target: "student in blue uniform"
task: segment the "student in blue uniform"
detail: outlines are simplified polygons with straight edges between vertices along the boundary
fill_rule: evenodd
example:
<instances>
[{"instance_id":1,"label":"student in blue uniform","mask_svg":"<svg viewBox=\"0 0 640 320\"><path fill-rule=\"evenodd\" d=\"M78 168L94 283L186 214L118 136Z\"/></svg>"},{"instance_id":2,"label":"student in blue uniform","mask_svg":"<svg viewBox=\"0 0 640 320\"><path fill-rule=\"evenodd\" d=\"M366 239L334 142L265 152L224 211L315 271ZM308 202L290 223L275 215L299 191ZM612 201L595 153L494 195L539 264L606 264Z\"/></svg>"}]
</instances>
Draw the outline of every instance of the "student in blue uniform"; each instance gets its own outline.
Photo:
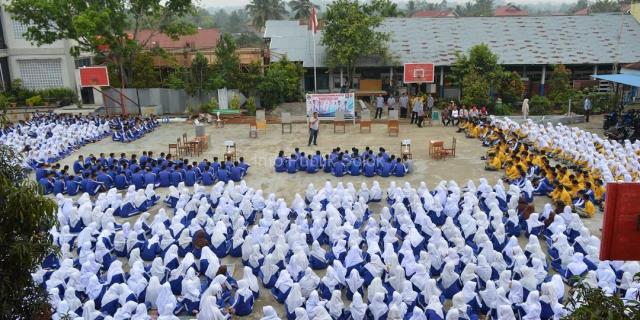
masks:
<instances>
[{"instance_id":1,"label":"student in blue uniform","mask_svg":"<svg viewBox=\"0 0 640 320\"><path fill-rule=\"evenodd\" d=\"M284 156L284 151L280 150L282 151L279 151L278 156L275 160L275 162L274 167L276 172L286 172L287 170L287 162L285 157Z\"/></svg>"},{"instance_id":2,"label":"student in blue uniform","mask_svg":"<svg viewBox=\"0 0 640 320\"><path fill-rule=\"evenodd\" d=\"M230 178L235 182L239 182L243 179L245 174L245 170L240 166L239 162L236 161L230 170Z\"/></svg>"},{"instance_id":3,"label":"student in blue uniform","mask_svg":"<svg viewBox=\"0 0 640 320\"><path fill-rule=\"evenodd\" d=\"M344 163L343 162L341 157L338 157L338 161L336 161L333 165L333 172L334 176L339 177L340 177L344 176L346 169L346 167Z\"/></svg>"},{"instance_id":4,"label":"student in blue uniform","mask_svg":"<svg viewBox=\"0 0 640 320\"><path fill-rule=\"evenodd\" d=\"M65 184L65 179L61 177L61 178L56 179L53 184L53 190L52 190L54 195L60 194L64 194L65 192L66 187Z\"/></svg>"},{"instance_id":5,"label":"student in blue uniform","mask_svg":"<svg viewBox=\"0 0 640 320\"><path fill-rule=\"evenodd\" d=\"M350 161L349 166L349 174L352 176L358 176L360 175L361 167L362 164L360 159L361 158L355 157Z\"/></svg>"},{"instance_id":6,"label":"student in blue uniform","mask_svg":"<svg viewBox=\"0 0 640 320\"><path fill-rule=\"evenodd\" d=\"M297 172L298 166L297 162L297 158L295 154L292 154L290 158L287 163L287 172L290 174L294 174Z\"/></svg>"},{"instance_id":7,"label":"student in blue uniform","mask_svg":"<svg viewBox=\"0 0 640 320\"><path fill-rule=\"evenodd\" d=\"M304 152L302 152L298 158L297 162L298 166L298 171L306 171L308 164L308 160Z\"/></svg>"},{"instance_id":8,"label":"student in blue uniform","mask_svg":"<svg viewBox=\"0 0 640 320\"><path fill-rule=\"evenodd\" d=\"M179 183L183 181L182 175L180 174L179 170L174 170L176 171L171 172L170 179L171 177L171 185L174 185L172 186L177 187Z\"/></svg>"},{"instance_id":9,"label":"student in blue uniform","mask_svg":"<svg viewBox=\"0 0 640 320\"><path fill-rule=\"evenodd\" d=\"M396 162L393 173L395 177L404 177L407 171L407 169L403 163L402 162L400 158L399 157L396 161Z\"/></svg>"},{"instance_id":10,"label":"student in blue uniform","mask_svg":"<svg viewBox=\"0 0 640 320\"><path fill-rule=\"evenodd\" d=\"M111 188L113 184L113 180L111 176L110 176L101 169L100 169L97 174L97 176L96 180L102 184L103 184L105 188L109 189Z\"/></svg>"},{"instance_id":11,"label":"student in blue uniform","mask_svg":"<svg viewBox=\"0 0 640 320\"><path fill-rule=\"evenodd\" d=\"M81 178L73 176L70 176L68 181L66 183L67 195L71 196L75 196L80 190L80 185L78 181L76 179L82 180Z\"/></svg>"},{"instance_id":12,"label":"student in blue uniform","mask_svg":"<svg viewBox=\"0 0 640 320\"><path fill-rule=\"evenodd\" d=\"M171 173L167 170L166 166L163 165L159 173L158 174L158 186L161 187L167 187L171 186Z\"/></svg>"},{"instance_id":13,"label":"student in blue uniform","mask_svg":"<svg viewBox=\"0 0 640 320\"><path fill-rule=\"evenodd\" d=\"M316 173L317 172L319 167L317 163L313 160L311 155L308 155L307 158L307 170L306 168L307 173L312 174Z\"/></svg>"},{"instance_id":14,"label":"student in blue uniform","mask_svg":"<svg viewBox=\"0 0 640 320\"><path fill-rule=\"evenodd\" d=\"M154 186L155 187L157 187L156 174L153 173L149 167L146 167L145 169L144 180L144 185L146 186L150 184Z\"/></svg>"},{"instance_id":15,"label":"student in blue uniform","mask_svg":"<svg viewBox=\"0 0 640 320\"><path fill-rule=\"evenodd\" d=\"M133 171L134 172L131 177L131 181L133 185L134 185L136 189L140 189L144 188L144 177L139 168L138 168Z\"/></svg>"},{"instance_id":16,"label":"student in blue uniform","mask_svg":"<svg viewBox=\"0 0 640 320\"><path fill-rule=\"evenodd\" d=\"M197 181L196 180L196 174L191 165L188 165L186 170L185 173L185 179L184 181L186 186L190 187L194 186Z\"/></svg>"},{"instance_id":17,"label":"student in blue uniform","mask_svg":"<svg viewBox=\"0 0 640 320\"><path fill-rule=\"evenodd\" d=\"M213 173L213 169L208 165L204 168L202 175L202 184L206 186L209 186L214 184L215 182L215 178Z\"/></svg>"},{"instance_id":18,"label":"student in blue uniform","mask_svg":"<svg viewBox=\"0 0 640 320\"><path fill-rule=\"evenodd\" d=\"M217 177L218 181L221 181L225 183L225 184L229 182L230 177L225 163L222 163L220 167L217 172Z\"/></svg>"},{"instance_id":19,"label":"student in blue uniform","mask_svg":"<svg viewBox=\"0 0 640 320\"><path fill-rule=\"evenodd\" d=\"M364 166L363 170L366 177L371 177L375 176L376 172L376 168L374 159L372 158L368 158Z\"/></svg>"},{"instance_id":20,"label":"student in blue uniform","mask_svg":"<svg viewBox=\"0 0 640 320\"><path fill-rule=\"evenodd\" d=\"M386 159L388 160L383 160L378 169L378 175L382 177L389 177L392 173L394 168L394 164L392 163L391 159Z\"/></svg>"},{"instance_id":21,"label":"student in blue uniform","mask_svg":"<svg viewBox=\"0 0 640 320\"><path fill-rule=\"evenodd\" d=\"M327 173L331 173L332 171L332 162L329 155L325 155L325 157L323 165L323 172Z\"/></svg>"},{"instance_id":22,"label":"student in blue uniform","mask_svg":"<svg viewBox=\"0 0 640 320\"><path fill-rule=\"evenodd\" d=\"M81 173L84 168L84 157L81 155L80 155L73 165L73 169L75 174Z\"/></svg>"}]
</instances>

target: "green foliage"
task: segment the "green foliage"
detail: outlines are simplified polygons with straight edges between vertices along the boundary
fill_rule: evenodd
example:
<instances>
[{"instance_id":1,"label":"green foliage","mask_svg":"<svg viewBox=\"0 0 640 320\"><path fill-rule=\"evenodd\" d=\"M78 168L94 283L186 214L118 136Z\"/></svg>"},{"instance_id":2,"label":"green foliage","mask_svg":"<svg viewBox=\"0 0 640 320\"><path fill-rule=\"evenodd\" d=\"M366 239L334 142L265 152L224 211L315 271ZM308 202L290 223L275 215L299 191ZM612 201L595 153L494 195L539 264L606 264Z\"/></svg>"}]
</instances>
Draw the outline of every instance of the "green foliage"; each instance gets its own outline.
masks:
<instances>
[{"instance_id":1,"label":"green foliage","mask_svg":"<svg viewBox=\"0 0 640 320\"><path fill-rule=\"evenodd\" d=\"M197 95L201 95L203 91L209 89L207 85L210 77L209 63L205 56L198 52L191 62L191 66L189 72L184 80L185 86L185 90L188 94L193 96Z\"/></svg>"},{"instance_id":2,"label":"green foliage","mask_svg":"<svg viewBox=\"0 0 640 320\"><path fill-rule=\"evenodd\" d=\"M248 31L247 25L249 17L246 10L242 9L234 10L229 13L223 9L218 9L213 15L213 19L215 27L219 28L223 33L244 33Z\"/></svg>"},{"instance_id":3,"label":"green foliage","mask_svg":"<svg viewBox=\"0 0 640 320\"><path fill-rule=\"evenodd\" d=\"M145 52L140 52L142 53L137 54L135 58L132 70L133 79L132 83L132 87L137 88L155 88L160 86L160 80L159 71L154 66L153 56L149 53Z\"/></svg>"},{"instance_id":4,"label":"green foliage","mask_svg":"<svg viewBox=\"0 0 640 320\"><path fill-rule=\"evenodd\" d=\"M508 116L512 114L512 109L511 105L502 103L496 103L493 108L493 114L499 116Z\"/></svg>"},{"instance_id":5,"label":"green foliage","mask_svg":"<svg viewBox=\"0 0 640 320\"><path fill-rule=\"evenodd\" d=\"M549 113L551 104L550 100L547 97L543 96L535 96L530 100L529 105L529 114L532 115L545 115Z\"/></svg>"},{"instance_id":6,"label":"green foliage","mask_svg":"<svg viewBox=\"0 0 640 320\"><path fill-rule=\"evenodd\" d=\"M38 264L49 254L55 251L48 233L49 229L55 224L57 207L56 203L49 198L39 195L37 184L33 181L28 181L26 176L21 166L21 156L8 146L0 146L0 204L0 269L0 313L4 318L23 319L36 319L48 310L47 293L33 282L31 273L36 271Z\"/></svg>"},{"instance_id":7,"label":"green foliage","mask_svg":"<svg viewBox=\"0 0 640 320\"><path fill-rule=\"evenodd\" d=\"M491 51L488 45L484 44L480 44L472 47L469 51L468 55L461 52L456 52L456 60L452 66L452 73L451 77L455 84L461 85L466 75L472 72L474 72L481 76L491 84L502 72L502 67L498 64L499 60L499 57Z\"/></svg>"},{"instance_id":8,"label":"green foliage","mask_svg":"<svg viewBox=\"0 0 640 320\"><path fill-rule=\"evenodd\" d=\"M397 17L405 15L398 8L397 4L389 0L373 0L369 5L364 7L366 14L373 15L383 17Z\"/></svg>"},{"instance_id":9,"label":"green foliage","mask_svg":"<svg viewBox=\"0 0 640 320\"><path fill-rule=\"evenodd\" d=\"M337 0L328 5L325 16L324 30L321 42L326 46L327 62L330 68L346 67L349 87L352 87L354 72L359 58L373 56L386 56L387 50L388 34L376 30L382 21L382 17L366 13L374 11L368 4L362 4L356 0Z\"/></svg>"},{"instance_id":10,"label":"green foliage","mask_svg":"<svg viewBox=\"0 0 640 320\"><path fill-rule=\"evenodd\" d=\"M253 26L261 31L263 29L267 20L275 20L282 19L287 13L284 1L280 0L253 0L247 6L246 4L246 9L250 15Z\"/></svg>"},{"instance_id":11,"label":"green foliage","mask_svg":"<svg viewBox=\"0 0 640 320\"><path fill-rule=\"evenodd\" d=\"M489 102L489 84L487 80L478 73L474 71L472 71L464 77L463 84L463 90L462 103L469 106L474 105L481 106L486 106Z\"/></svg>"},{"instance_id":12,"label":"green foliage","mask_svg":"<svg viewBox=\"0 0 640 320\"><path fill-rule=\"evenodd\" d=\"M311 2L311 0L290 0L288 4L295 19L307 19L311 16L311 12L314 7L318 10L319 6Z\"/></svg>"},{"instance_id":13,"label":"green foliage","mask_svg":"<svg viewBox=\"0 0 640 320\"><path fill-rule=\"evenodd\" d=\"M256 105L255 98L253 97L249 97L246 102L245 106L247 110L249 115L255 115L256 111Z\"/></svg>"},{"instance_id":14,"label":"green foliage","mask_svg":"<svg viewBox=\"0 0 640 320\"><path fill-rule=\"evenodd\" d=\"M238 94L232 94L232 97L229 103L230 108L234 110L238 110L240 107L240 98Z\"/></svg>"},{"instance_id":15,"label":"green foliage","mask_svg":"<svg viewBox=\"0 0 640 320\"><path fill-rule=\"evenodd\" d=\"M439 3L434 2L430 2L426 0L411 0L407 2L405 9L407 17L413 15L416 11L423 10L444 10L448 9L448 4L447 0L443 0Z\"/></svg>"},{"instance_id":16,"label":"green foliage","mask_svg":"<svg viewBox=\"0 0 640 320\"><path fill-rule=\"evenodd\" d=\"M498 97L502 99L503 104L510 106L517 102L521 101L525 90L521 77L517 72L512 72L502 71L497 73L497 78L495 82L495 90Z\"/></svg>"},{"instance_id":17,"label":"green foliage","mask_svg":"<svg viewBox=\"0 0 640 320\"><path fill-rule=\"evenodd\" d=\"M571 111L577 114L584 114L583 102L587 96L592 101L592 108L591 113L596 114L609 112L615 110L619 102L619 96L614 93L616 92L604 93L596 92L595 88L587 88L575 91L572 101L572 109Z\"/></svg>"},{"instance_id":18,"label":"green foliage","mask_svg":"<svg viewBox=\"0 0 640 320\"><path fill-rule=\"evenodd\" d=\"M279 61L271 64L266 72L264 79L259 83L258 88L262 104L267 108L272 108L283 102L297 101L302 98L301 85L301 80L304 74L304 70L301 65L288 61L285 57Z\"/></svg>"},{"instance_id":19,"label":"green foliage","mask_svg":"<svg viewBox=\"0 0 640 320\"><path fill-rule=\"evenodd\" d=\"M623 300L617 293L613 295L607 295L600 287L592 287L582 278L577 276L572 279L576 283L570 290L568 296L570 297L566 304L567 309L571 312L562 319L567 320L600 319L609 319L613 320L622 319L636 320L640 319L640 302L637 300ZM640 281L640 273L633 276L635 281Z\"/></svg>"},{"instance_id":20,"label":"green foliage","mask_svg":"<svg viewBox=\"0 0 640 320\"><path fill-rule=\"evenodd\" d=\"M238 89L246 95L249 96L258 94L257 88L259 84L263 81L264 77L264 73L263 66L258 63L253 63L247 66L246 65L244 72L239 74L239 80Z\"/></svg>"},{"instance_id":21,"label":"green foliage","mask_svg":"<svg viewBox=\"0 0 640 320\"><path fill-rule=\"evenodd\" d=\"M475 2L467 2L463 5L456 5L455 10L458 16L464 17L473 16L483 16L487 17L489 16L493 16L493 12L494 0L475 0Z\"/></svg>"},{"instance_id":22,"label":"green foliage","mask_svg":"<svg viewBox=\"0 0 640 320\"><path fill-rule=\"evenodd\" d=\"M215 77L210 82L210 89L217 89L225 87L230 88L238 87L238 75L240 71L240 61L236 51L236 44L232 36L228 34L224 34L218 43L215 52L216 60L212 67L215 73Z\"/></svg>"},{"instance_id":23,"label":"green foliage","mask_svg":"<svg viewBox=\"0 0 640 320\"><path fill-rule=\"evenodd\" d=\"M606 0L598 0L593 3L590 7L592 13L597 13L616 12L620 12L622 8L621 3L620 1Z\"/></svg>"},{"instance_id":24,"label":"green foliage","mask_svg":"<svg viewBox=\"0 0 640 320\"><path fill-rule=\"evenodd\" d=\"M186 84L185 83L186 74L185 76L186 71L181 67L177 67L173 72L169 74L168 78L165 84L168 88L175 89L185 89Z\"/></svg>"},{"instance_id":25,"label":"green foliage","mask_svg":"<svg viewBox=\"0 0 640 320\"><path fill-rule=\"evenodd\" d=\"M568 101L572 97L574 93L571 87L571 71L561 64L554 66L551 74L548 83L550 87L550 91L548 96L551 103L555 107L567 105Z\"/></svg>"},{"instance_id":26,"label":"green foliage","mask_svg":"<svg viewBox=\"0 0 640 320\"><path fill-rule=\"evenodd\" d=\"M173 38L195 32L195 27L189 22L180 19L193 12L193 0L168 0L122 1L110 0L98 1L62 0L14 0L6 6L6 10L11 13L12 18L29 26L24 38L38 45L50 44L60 40L74 40L69 52L76 57L82 52L94 53L96 59L116 66L116 70L127 86L133 84L133 71L136 56L150 40L151 36L143 40L139 32L142 29L154 29Z\"/></svg>"},{"instance_id":27,"label":"green foliage","mask_svg":"<svg viewBox=\"0 0 640 320\"><path fill-rule=\"evenodd\" d=\"M44 105L44 100L41 95L36 95L26 99L26 104L30 106L40 106Z\"/></svg>"}]
</instances>

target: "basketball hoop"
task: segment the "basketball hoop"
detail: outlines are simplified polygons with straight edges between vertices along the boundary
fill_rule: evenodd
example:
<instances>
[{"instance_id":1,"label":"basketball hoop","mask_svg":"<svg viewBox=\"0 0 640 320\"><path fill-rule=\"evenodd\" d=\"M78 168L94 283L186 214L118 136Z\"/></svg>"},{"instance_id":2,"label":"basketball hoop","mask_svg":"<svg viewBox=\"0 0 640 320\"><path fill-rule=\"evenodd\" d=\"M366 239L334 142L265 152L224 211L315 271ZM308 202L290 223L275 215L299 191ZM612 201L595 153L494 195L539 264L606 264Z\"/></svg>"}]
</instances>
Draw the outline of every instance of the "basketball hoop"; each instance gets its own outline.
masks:
<instances>
[{"instance_id":1,"label":"basketball hoop","mask_svg":"<svg viewBox=\"0 0 640 320\"><path fill-rule=\"evenodd\" d=\"M91 67L83 67L79 69L80 77L80 83L81 87L110 87L108 71L106 66L93 66Z\"/></svg>"},{"instance_id":2,"label":"basketball hoop","mask_svg":"<svg viewBox=\"0 0 640 320\"><path fill-rule=\"evenodd\" d=\"M405 63L404 66L404 72L403 79L405 84L414 83L434 83L434 75L435 69L434 64L430 63Z\"/></svg>"}]
</instances>

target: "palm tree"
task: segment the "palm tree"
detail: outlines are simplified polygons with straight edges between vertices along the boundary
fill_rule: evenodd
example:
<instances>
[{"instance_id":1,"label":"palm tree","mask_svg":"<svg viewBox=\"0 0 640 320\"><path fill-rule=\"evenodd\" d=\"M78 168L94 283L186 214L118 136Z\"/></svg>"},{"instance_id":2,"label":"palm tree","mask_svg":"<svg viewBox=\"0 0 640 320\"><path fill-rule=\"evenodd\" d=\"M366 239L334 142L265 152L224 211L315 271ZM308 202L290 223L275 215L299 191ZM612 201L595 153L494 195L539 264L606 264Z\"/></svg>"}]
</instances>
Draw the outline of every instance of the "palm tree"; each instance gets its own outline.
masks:
<instances>
[{"instance_id":1,"label":"palm tree","mask_svg":"<svg viewBox=\"0 0 640 320\"><path fill-rule=\"evenodd\" d=\"M267 20L276 19L282 19L283 16L287 14L284 1L282 0L252 0L251 3L246 6L246 9L251 17L253 26L260 30L263 29Z\"/></svg>"},{"instance_id":2,"label":"palm tree","mask_svg":"<svg viewBox=\"0 0 640 320\"><path fill-rule=\"evenodd\" d=\"M310 17L312 8L320 9L318 5L314 4L309 0L291 0L288 4L291 9L292 13L295 13L294 16L295 19L307 19Z\"/></svg>"}]
</instances>

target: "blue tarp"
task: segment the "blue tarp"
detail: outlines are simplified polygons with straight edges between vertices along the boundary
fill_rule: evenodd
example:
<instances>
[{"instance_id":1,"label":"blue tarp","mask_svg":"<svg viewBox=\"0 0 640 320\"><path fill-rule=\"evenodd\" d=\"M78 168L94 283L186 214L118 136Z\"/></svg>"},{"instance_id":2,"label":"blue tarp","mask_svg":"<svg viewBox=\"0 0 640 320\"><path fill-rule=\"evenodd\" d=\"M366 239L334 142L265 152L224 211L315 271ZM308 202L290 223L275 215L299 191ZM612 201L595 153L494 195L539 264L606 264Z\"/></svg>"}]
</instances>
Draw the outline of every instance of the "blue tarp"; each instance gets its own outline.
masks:
<instances>
[{"instance_id":1,"label":"blue tarp","mask_svg":"<svg viewBox=\"0 0 640 320\"><path fill-rule=\"evenodd\" d=\"M640 87L640 75L634 74L610 74L606 75L592 75L593 78L609 81L613 82L632 86L636 87Z\"/></svg>"}]
</instances>

